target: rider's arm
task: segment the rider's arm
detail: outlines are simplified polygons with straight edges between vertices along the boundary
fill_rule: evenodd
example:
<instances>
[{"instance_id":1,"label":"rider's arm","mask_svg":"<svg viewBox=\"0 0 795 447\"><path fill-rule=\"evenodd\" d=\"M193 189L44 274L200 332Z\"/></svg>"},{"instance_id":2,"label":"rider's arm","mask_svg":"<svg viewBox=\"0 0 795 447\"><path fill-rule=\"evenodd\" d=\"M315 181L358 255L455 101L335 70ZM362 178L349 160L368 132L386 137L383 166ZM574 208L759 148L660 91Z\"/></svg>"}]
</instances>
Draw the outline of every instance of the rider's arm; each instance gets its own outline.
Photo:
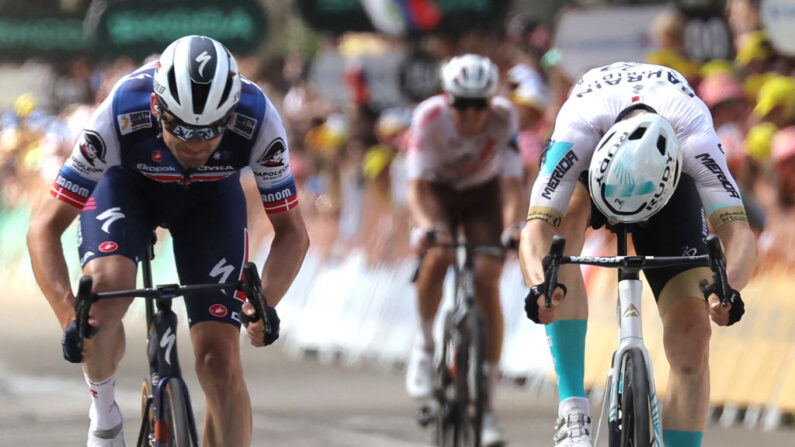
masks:
<instances>
[{"instance_id":1,"label":"rider's arm","mask_svg":"<svg viewBox=\"0 0 795 447\"><path fill-rule=\"evenodd\" d=\"M525 281L528 286L544 283L544 275L541 261L548 252L550 247L553 236L559 231L554 225L546 221L538 219L528 220L526 225L522 231L519 250L520 263Z\"/></svg>"},{"instance_id":2,"label":"rider's arm","mask_svg":"<svg viewBox=\"0 0 795 447\"><path fill-rule=\"evenodd\" d=\"M503 217L503 226L507 228L515 224L523 221L526 214L526 198L522 186L521 178L515 177L507 177L502 180Z\"/></svg>"},{"instance_id":3,"label":"rider's arm","mask_svg":"<svg viewBox=\"0 0 795 447\"><path fill-rule=\"evenodd\" d=\"M429 181L421 179L413 179L409 181L406 198L407 207L412 221L416 227L429 230L434 228L437 224L435 216L444 215L441 211L441 205L433 192L431 184Z\"/></svg>"},{"instance_id":4,"label":"rider's arm","mask_svg":"<svg viewBox=\"0 0 795 447\"><path fill-rule=\"evenodd\" d=\"M34 274L38 284L56 315L63 330L74 318L74 301L67 267L60 239L62 234L80 212L78 208L71 206L60 200L50 198L45 201L32 219L27 235L27 242Z\"/></svg>"},{"instance_id":5,"label":"rider's arm","mask_svg":"<svg viewBox=\"0 0 795 447\"><path fill-rule=\"evenodd\" d=\"M270 306L275 306L282 298L297 275L309 246L309 240L304 221L300 212L300 208L296 207L288 211L275 214L269 214L268 216L274 228L275 232L270 251L262 272L262 284L264 293Z\"/></svg>"},{"instance_id":6,"label":"rider's arm","mask_svg":"<svg viewBox=\"0 0 795 447\"><path fill-rule=\"evenodd\" d=\"M723 245L726 259L727 269L727 279L731 287L737 290L742 290L747 284L752 274L756 255L756 240L754 235L747 222L731 222L725 224L718 229L717 233Z\"/></svg>"},{"instance_id":7,"label":"rider's arm","mask_svg":"<svg viewBox=\"0 0 795 447\"><path fill-rule=\"evenodd\" d=\"M748 224L739 189L729 170L717 136L712 128L711 118L704 112L703 117L703 130L687 138L684 144L683 170L694 178L705 210L713 230L719 237L723 245L727 263L727 279L732 288L740 290L746 285L752 273L756 254L756 243L755 238Z\"/></svg>"}]
</instances>

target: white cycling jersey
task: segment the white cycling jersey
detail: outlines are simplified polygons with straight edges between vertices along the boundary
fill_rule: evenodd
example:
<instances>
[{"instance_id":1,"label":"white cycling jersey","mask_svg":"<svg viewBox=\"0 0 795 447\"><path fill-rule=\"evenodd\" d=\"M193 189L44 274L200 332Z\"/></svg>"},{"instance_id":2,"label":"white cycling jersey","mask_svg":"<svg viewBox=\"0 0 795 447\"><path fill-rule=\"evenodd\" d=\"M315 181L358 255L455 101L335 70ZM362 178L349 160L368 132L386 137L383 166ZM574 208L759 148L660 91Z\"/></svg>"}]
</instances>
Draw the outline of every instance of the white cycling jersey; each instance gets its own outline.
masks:
<instances>
[{"instance_id":1,"label":"white cycling jersey","mask_svg":"<svg viewBox=\"0 0 795 447\"><path fill-rule=\"evenodd\" d=\"M419 104L414 111L411 124L409 148L406 162L408 179L421 179L441 184L460 190L471 188L485 183L500 176L505 177L520 177L522 172L522 161L517 146L518 124L515 108L507 99L499 97L492 98L487 120L482 131L478 135L466 138L459 135L455 125L452 107L448 103L444 95L437 95L426 100Z\"/></svg>"},{"instance_id":2,"label":"white cycling jersey","mask_svg":"<svg viewBox=\"0 0 795 447\"><path fill-rule=\"evenodd\" d=\"M683 157L682 172L694 178L701 199L714 230L730 221L745 221L746 217L737 185L728 170L724 153L714 129L710 112L680 73L668 67L641 63L620 62L590 70L577 82L557 116L554 130L541 159L540 171L533 187L527 220L539 219L559 225L581 173L587 172L591 157L596 145L604 134L614 123L620 112L634 103L647 104L672 124L682 149Z\"/></svg>"}]
</instances>

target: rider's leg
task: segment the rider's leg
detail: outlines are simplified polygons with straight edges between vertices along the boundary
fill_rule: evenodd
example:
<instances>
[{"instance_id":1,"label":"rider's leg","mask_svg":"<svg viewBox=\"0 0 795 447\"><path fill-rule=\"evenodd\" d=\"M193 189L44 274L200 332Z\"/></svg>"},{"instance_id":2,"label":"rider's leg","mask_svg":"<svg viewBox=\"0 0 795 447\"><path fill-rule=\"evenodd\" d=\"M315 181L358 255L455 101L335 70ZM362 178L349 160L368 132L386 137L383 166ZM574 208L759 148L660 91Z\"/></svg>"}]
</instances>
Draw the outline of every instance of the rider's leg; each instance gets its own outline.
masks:
<instances>
[{"instance_id":1,"label":"rider's leg","mask_svg":"<svg viewBox=\"0 0 795 447\"><path fill-rule=\"evenodd\" d=\"M710 274L704 267L685 271L671 279L662 290L659 301L663 324L664 348L670 367L666 399L663 408L663 435L665 444L675 447L696 447L701 445L701 439L708 411L710 389L708 356L711 331L708 306L698 290L698 281Z\"/></svg>"},{"instance_id":2,"label":"rider's leg","mask_svg":"<svg viewBox=\"0 0 795 447\"><path fill-rule=\"evenodd\" d=\"M588 306L584 282L579 266L569 265L560 267L558 281L567 286L567 294L556 311L553 322L545 326L558 380L559 404L559 417L576 410L590 415L589 406L583 383L584 376L585 339L587 324ZM559 233L566 238L565 255L580 255L584 242L584 235L591 213L591 203L587 190L578 183L566 214L562 220Z\"/></svg>"},{"instance_id":3,"label":"rider's leg","mask_svg":"<svg viewBox=\"0 0 795 447\"><path fill-rule=\"evenodd\" d=\"M455 260L453 250L439 247L432 247L426 253L415 284L420 325L420 339L423 348L432 351L434 344L432 331L434 320L442 297L444 280L450 266Z\"/></svg>"},{"instance_id":4,"label":"rider's leg","mask_svg":"<svg viewBox=\"0 0 795 447\"><path fill-rule=\"evenodd\" d=\"M502 345L504 334L504 320L500 300L500 277L502 272L503 258L486 255L478 255L475 260L475 286L476 298L484 317L486 329L486 361L489 366L488 370L492 376L489 381L494 382L501 356Z\"/></svg>"},{"instance_id":5,"label":"rider's leg","mask_svg":"<svg viewBox=\"0 0 795 447\"><path fill-rule=\"evenodd\" d=\"M203 439L203 446L249 446L251 439L252 420L250 399L244 379L239 347L240 331L235 325L213 321L206 321L195 324L190 330L196 361L195 365L198 378L206 397L206 408Z\"/></svg>"},{"instance_id":6,"label":"rider's leg","mask_svg":"<svg viewBox=\"0 0 795 447\"><path fill-rule=\"evenodd\" d=\"M90 313L90 324L98 327L98 333L86 342L86 351L87 357L83 364L85 378L92 396L92 403L89 414L92 429L106 430L118 426L121 422L121 415L115 403L114 386L116 369L124 353L125 345L125 337L122 318L132 300L132 298L101 300L93 304ZM136 266L129 258L121 256L111 256L92 259L84 268L84 273L93 277L93 291L98 292L129 289L135 288Z\"/></svg>"}]
</instances>

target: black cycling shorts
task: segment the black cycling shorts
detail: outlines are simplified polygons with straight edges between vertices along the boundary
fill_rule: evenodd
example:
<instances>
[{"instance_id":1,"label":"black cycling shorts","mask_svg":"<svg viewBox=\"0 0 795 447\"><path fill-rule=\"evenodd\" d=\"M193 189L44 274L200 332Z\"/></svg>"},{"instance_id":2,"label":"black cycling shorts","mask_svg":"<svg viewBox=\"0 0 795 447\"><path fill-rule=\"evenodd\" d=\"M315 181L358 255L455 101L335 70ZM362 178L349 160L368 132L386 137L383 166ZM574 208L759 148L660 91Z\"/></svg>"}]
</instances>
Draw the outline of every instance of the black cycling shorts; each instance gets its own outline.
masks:
<instances>
[{"instance_id":1,"label":"black cycling shorts","mask_svg":"<svg viewBox=\"0 0 795 447\"><path fill-rule=\"evenodd\" d=\"M701 201L694 180L689 175L683 174L673 195L667 204L647 221L628 225L628 229L631 233L634 246L638 255L661 256L693 256L707 253L706 238L709 233ZM644 273L657 300L667 282L680 273L693 268L692 266L675 266L663 268L644 269ZM611 224L591 201L591 218L589 224L594 230ZM587 171L579 177L587 188Z\"/></svg>"}]
</instances>

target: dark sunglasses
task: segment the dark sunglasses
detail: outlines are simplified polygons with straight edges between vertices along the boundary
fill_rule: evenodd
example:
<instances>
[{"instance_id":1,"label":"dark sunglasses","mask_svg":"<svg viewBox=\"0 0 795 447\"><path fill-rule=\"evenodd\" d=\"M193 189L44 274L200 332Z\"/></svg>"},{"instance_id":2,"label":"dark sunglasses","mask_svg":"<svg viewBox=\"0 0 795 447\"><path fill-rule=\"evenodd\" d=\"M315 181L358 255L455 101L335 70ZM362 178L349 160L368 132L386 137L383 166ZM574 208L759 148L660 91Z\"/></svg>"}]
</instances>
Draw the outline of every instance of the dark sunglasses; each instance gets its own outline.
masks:
<instances>
[{"instance_id":1,"label":"dark sunglasses","mask_svg":"<svg viewBox=\"0 0 795 447\"><path fill-rule=\"evenodd\" d=\"M460 111L466 110L468 108L472 108L478 111L485 110L488 106L488 100L484 98L462 98L458 97L453 99L452 103L452 107Z\"/></svg>"},{"instance_id":2,"label":"dark sunglasses","mask_svg":"<svg viewBox=\"0 0 795 447\"><path fill-rule=\"evenodd\" d=\"M208 141L217 138L223 134L230 120L231 114L207 126L193 126L185 123L177 118L169 119L164 115L166 111L157 106L158 114L163 126L167 131L183 141L187 141L197 136L202 141Z\"/></svg>"}]
</instances>

